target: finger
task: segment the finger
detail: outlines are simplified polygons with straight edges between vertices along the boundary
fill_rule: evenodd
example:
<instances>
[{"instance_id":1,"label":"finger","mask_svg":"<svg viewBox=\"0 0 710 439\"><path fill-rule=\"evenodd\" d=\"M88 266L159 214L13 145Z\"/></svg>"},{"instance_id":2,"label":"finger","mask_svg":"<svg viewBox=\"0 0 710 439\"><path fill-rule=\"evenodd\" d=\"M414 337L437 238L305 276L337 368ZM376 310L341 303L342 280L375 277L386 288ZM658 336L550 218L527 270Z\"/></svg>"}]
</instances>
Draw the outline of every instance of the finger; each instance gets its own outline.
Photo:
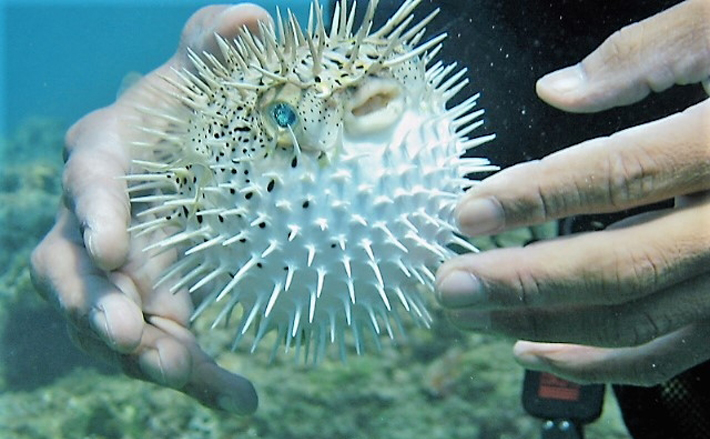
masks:
<instances>
[{"instance_id":1,"label":"finger","mask_svg":"<svg viewBox=\"0 0 710 439\"><path fill-rule=\"evenodd\" d=\"M192 365L188 349L182 344L161 330L151 325L147 325L143 332L143 336L138 346L131 352L121 356L119 362L124 372L131 377L149 381L160 385L178 389L182 387L187 383Z\"/></svg>"},{"instance_id":2,"label":"finger","mask_svg":"<svg viewBox=\"0 0 710 439\"><path fill-rule=\"evenodd\" d=\"M456 215L461 231L469 235L490 234L520 226L546 222L550 220L579 214L611 212L656 202L677 196L710 189L710 146L710 99L676 115L619 132L609 137L594 139L566 149L537 161L528 162L504 170L484 180L466 193L457 207Z\"/></svg>"},{"instance_id":3,"label":"finger","mask_svg":"<svg viewBox=\"0 0 710 439\"><path fill-rule=\"evenodd\" d=\"M603 44L580 63L552 73L540 79L537 84L537 93L543 100L556 107L571 112L593 112L616 106L626 105L639 101L652 91L658 92L677 84L686 84L700 82L710 76L710 29L707 25L710 20L710 3L706 0L690 0L681 3L653 17L626 27L610 36Z\"/></svg>"},{"instance_id":4,"label":"finger","mask_svg":"<svg viewBox=\"0 0 710 439\"><path fill-rule=\"evenodd\" d=\"M182 390L187 394L196 399L206 406L242 415L248 415L254 413L258 406L258 397L256 391L250 381L240 375L232 373L220 367L212 361L203 361L196 365L190 381Z\"/></svg>"},{"instance_id":5,"label":"finger","mask_svg":"<svg viewBox=\"0 0 710 439\"><path fill-rule=\"evenodd\" d=\"M222 57L214 35L217 34L228 40L235 38L245 26L255 35L259 34L258 22L268 23L272 20L267 11L256 5L247 3L233 6L216 5L204 7L196 12L188 21L184 27L178 52L181 63L185 66L191 65L187 58L188 48L199 55L204 51Z\"/></svg>"},{"instance_id":6,"label":"finger","mask_svg":"<svg viewBox=\"0 0 710 439\"><path fill-rule=\"evenodd\" d=\"M183 113L185 109L180 100L172 96L175 92L169 82L183 83L176 71L184 69L194 72L195 66L189 57L190 51L201 57L204 51L222 61L222 53L217 43L215 33L228 40L233 40L246 26L255 36L259 34L258 22L271 22L271 18L265 10L255 5L246 3L233 6L219 5L207 6L197 11L187 22L182 32L180 43L176 52L167 62L126 90L117 101L115 107L128 113L135 113L136 108L149 110L132 115L131 125L136 126L150 127L153 133L170 129L169 124L170 120L185 117ZM150 144L162 139L144 131L138 141L142 144ZM170 93L160 92L167 89Z\"/></svg>"},{"instance_id":7,"label":"finger","mask_svg":"<svg viewBox=\"0 0 710 439\"><path fill-rule=\"evenodd\" d=\"M127 172L130 161L128 152L117 135L120 131L114 112L104 109L90 113L71 128L66 135L67 159L63 176L63 183L65 203L77 218L83 233L83 242L95 263L104 270L112 270L124 264L128 252L129 240L127 228L130 221L130 209L125 180L121 179Z\"/></svg>"},{"instance_id":8,"label":"finger","mask_svg":"<svg viewBox=\"0 0 710 439\"><path fill-rule=\"evenodd\" d=\"M120 366L120 356L119 352L111 348L100 338L94 333L78 327L70 322L67 322L67 331L71 341L79 348L88 355L113 366Z\"/></svg>"},{"instance_id":9,"label":"finger","mask_svg":"<svg viewBox=\"0 0 710 439\"><path fill-rule=\"evenodd\" d=\"M193 297L186 287L174 291L170 282L162 282L157 285L156 280L170 269L178 256L178 251L174 249L170 250L146 251L144 249L153 243L158 242L166 238L166 231L158 230L151 233L145 233L139 236L132 236L128 260L120 270L109 273L107 278L125 294L130 297L138 297L135 302L140 303L144 314L160 316L182 324L187 325L194 310Z\"/></svg>"},{"instance_id":10,"label":"finger","mask_svg":"<svg viewBox=\"0 0 710 439\"><path fill-rule=\"evenodd\" d=\"M189 349L192 359L192 368L189 381L181 390L207 406L243 415L250 414L257 410L258 402L257 394L250 381L243 377L225 370L220 367L203 351L198 346L192 333L182 326L168 319L152 317L150 322L173 336Z\"/></svg>"},{"instance_id":11,"label":"finger","mask_svg":"<svg viewBox=\"0 0 710 439\"><path fill-rule=\"evenodd\" d=\"M169 319L153 316L149 320L152 326L147 329L140 346L134 355L124 356L123 363L126 373L135 377L171 387L183 392L209 407L244 415L253 413L257 409L258 401L256 392L252 384L242 376L231 373L221 368L199 348L193 335L185 328Z\"/></svg>"},{"instance_id":12,"label":"finger","mask_svg":"<svg viewBox=\"0 0 710 439\"><path fill-rule=\"evenodd\" d=\"M514 354L517 361L523 366L529 369L549 372L572 381L583 383L609 383L648 386L657 385L694 366L710 359L710 344L706 343L710 336L710 325L701 323L688 326L642 345L634 347L610 349L577 345L546 343L533 343L520 340L514 347Z\"/></svg>"},{"instance_id":13,"label":"finger","mask_svg":"<svg viewBox=\"0 0 710 439\"><path fill-rule=\"evenodd\" d=\"M32 254L31 265L32 280L39 292L62 312L80 332L92 332L97 336L110 348L119 352L131 352L139 344L144 324L142 314L135 298L129 298L108 281L101 270L97 268L81 244L81 238L78 233L78 225L67 211L63 210L60 214L57 223Z\"/></svg>"},{"instance_id":14,"label":"finger","mask_svg":"<svg viewBox=\"0 0 710 439\"><path fill-rule=\"evenodd\" d=\"M637 224L539 242L523 248L507 248L460 256L444 263L437 272L437 289L440 303L447 308L472 308L478 310L504 309L508 308L623 304L671 287L686 279L707 273L710 262L710 199L679 209L671 209L657 215L642 217Z\"/></svg>"},{"instance_id":15,"label":"finger","mask_svg":"<svg viewBox=\"0 0 710 439\"><path fill-rule=\"evenodd\" d=\"M710 298L706 297L710 285L710 275L705 274L694 278L636 301L610 306L584 306L526 307L487 311L474 308L467 308L448 312L453 323L464 329L487 332L534 341L569 343L609 347L636 346L648 342L694 322L707 320L710 315Z\"/></svg>"}]
</instances>

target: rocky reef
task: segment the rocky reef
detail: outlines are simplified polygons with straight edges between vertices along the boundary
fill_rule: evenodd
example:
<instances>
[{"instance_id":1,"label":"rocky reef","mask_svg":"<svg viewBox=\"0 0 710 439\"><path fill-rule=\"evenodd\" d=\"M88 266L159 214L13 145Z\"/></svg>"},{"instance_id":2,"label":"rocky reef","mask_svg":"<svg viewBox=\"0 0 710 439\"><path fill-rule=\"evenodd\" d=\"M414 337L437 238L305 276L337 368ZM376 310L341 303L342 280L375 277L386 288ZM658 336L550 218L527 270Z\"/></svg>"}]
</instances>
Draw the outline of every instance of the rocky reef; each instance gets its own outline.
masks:
<instances>
[{"instance_id":1,"label":"rocky reef","mask_svg":"<svg viewBox=\"0 0 710 439\"><path fill-rule=\"evenodd\" d=\"M205 349L216 357L219 363L252 379L260 393L260 408L252 417L237 417L209 410L176 391L129 379L80 352L68 340L61 317L35 294L29 278L28 260L31 250L51 226L61 194L60 182L62 137L65 127L52 120L31 120L19 128L13 137L1 141L0 193L1 245L0 258L0 429L5 439L116 438L307 438L312 439L419 438L438 439L539 438L539 422L527 416L519 404L523 370L513 362L510 350L512 341L457 331L434 308L435 322L433 329L410 328L406 342L394 348L386 343L381 352L349 357L347 363L328 359L317 367L297 365L285 355L269 363L267 348L254 355L229 351L232 333L219 330L209 331L206 322L196 328ZM602 419L587 428L589 438L614 439L628 438L613 400L609 395ZM554 234L554 229L544 228L533 231L526 230L477 242L478 246L518 245L536 236Z\"/></svg>"}]
</instances>

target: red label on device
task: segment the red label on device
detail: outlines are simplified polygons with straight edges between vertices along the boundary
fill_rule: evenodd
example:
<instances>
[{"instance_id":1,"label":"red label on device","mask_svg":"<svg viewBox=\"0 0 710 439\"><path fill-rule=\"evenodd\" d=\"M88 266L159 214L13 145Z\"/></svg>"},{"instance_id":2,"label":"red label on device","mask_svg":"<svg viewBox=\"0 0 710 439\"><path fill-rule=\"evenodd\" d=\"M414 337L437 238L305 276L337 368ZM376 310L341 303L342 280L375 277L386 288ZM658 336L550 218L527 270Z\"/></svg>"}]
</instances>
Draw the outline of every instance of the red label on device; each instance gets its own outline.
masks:
<instances>
[{"instance_id":1,"label":"red label on device","mask_svg":"<svg viewBox=\"0 0 710 439\"><path fill-rule=\"evenodd\" d=\"M581 385L567 381L547 373L541 373L538 390L538 395L540 398L570 401L574 401L579 400Z\"/></svg>"}]
</instances>

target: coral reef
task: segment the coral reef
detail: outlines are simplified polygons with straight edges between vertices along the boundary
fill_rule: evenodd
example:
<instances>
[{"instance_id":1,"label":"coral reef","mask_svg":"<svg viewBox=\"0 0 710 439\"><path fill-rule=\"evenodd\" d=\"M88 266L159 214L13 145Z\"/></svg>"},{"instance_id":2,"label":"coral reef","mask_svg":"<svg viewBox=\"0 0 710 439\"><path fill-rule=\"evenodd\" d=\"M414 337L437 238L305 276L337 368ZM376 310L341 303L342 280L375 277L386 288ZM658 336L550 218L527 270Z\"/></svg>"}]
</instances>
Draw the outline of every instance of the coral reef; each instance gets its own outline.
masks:
<instances>
[{"instance_id":1,"label":"coral reef","mask_svg":"<svg viewBox=\"0 0 710 439\"><path fill-rule=\"evenodd\" d=\"M63 127L58 123L49 119L30 119L18 128L12 138L0 141L0 220L3 226L0 232L0 247L7 250L0 253L0 274L9 274L11 279L16 279L22 266L26 266L26 257L33 246L52 224L61 191L60 176L62 137ZM3 287L0 294L11 293L12 289ZM19 268L16 262L20 262Z\"/></svg>"}]
</instances>

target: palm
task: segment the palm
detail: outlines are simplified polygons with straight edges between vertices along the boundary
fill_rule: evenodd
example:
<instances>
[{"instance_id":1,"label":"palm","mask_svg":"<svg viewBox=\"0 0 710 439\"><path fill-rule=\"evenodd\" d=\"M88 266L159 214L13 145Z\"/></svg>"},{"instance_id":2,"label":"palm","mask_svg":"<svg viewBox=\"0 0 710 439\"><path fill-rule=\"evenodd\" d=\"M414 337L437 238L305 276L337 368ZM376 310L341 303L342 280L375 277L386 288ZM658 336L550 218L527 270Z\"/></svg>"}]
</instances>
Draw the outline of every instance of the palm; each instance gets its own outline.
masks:
<instances>
[{"instance_id":1,"label":"palm","mask_svg":"<svg viewBox=\"0 0 710 439\"><path fill-rule=\"evenodd\" d=\"M167 252L155 257L142 249L159 238L160 230L151 235L133 236L127 231L132 218L125 177L131 165L131 145L136 141L151 142L150 134L135 128L140 126L159 128L160 119L146 114L140 108L158 108L169 112L174 102L166 101L158 89L170 86L163 78L187 65L187 46L198 53L214 49L214 32L228 38L236 34L243 25L255 26L258 20L269 20L267 13L256 6L243 5L234 7L216 6L204 8L191 17L183 32L178 52L164 65L128 89L113 105L88 114L70 129L66 138L66 164L63 177L65 207L61 208L55 225L32 255L33 279L39 292L59 309L67 318L75 341L87 351L121 366L127 374L178 389L208 405L241 413L250 413L256 409L257 399L252 385L245 379L221 369L198 346L193 335L186 328L193 307L187 291L172 292L165 286L155 287L156 280L176 256L174 252Z\"/></svg>"}]
</instances>

